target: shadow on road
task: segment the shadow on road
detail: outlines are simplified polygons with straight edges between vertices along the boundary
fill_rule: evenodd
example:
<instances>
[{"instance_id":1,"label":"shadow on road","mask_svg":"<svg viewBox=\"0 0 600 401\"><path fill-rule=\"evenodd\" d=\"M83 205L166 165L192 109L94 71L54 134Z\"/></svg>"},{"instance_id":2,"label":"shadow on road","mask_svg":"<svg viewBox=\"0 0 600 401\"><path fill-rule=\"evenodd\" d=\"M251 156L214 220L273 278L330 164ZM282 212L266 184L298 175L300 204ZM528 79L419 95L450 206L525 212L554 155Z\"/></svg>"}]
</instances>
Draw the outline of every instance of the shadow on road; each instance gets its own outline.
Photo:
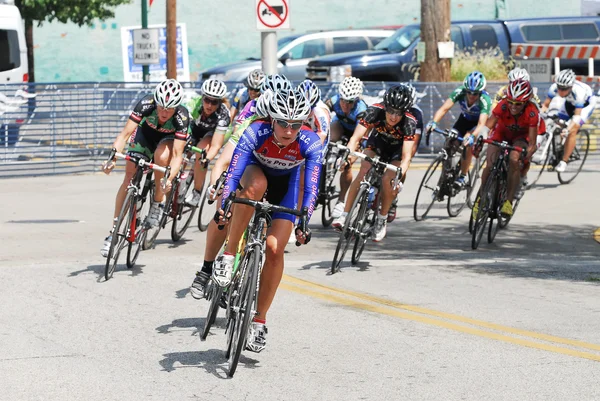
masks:
<instances>
[{"instance_id":1,"label":"shadow on road","mask_svg":"<svg viewBox=\"0 0 600 401\"><path fill-rule=\"evenodd\" d=\"M97 276L97 282L105 282L105 264L101 265L90 265L83 269L75 271L69 273L68 277L73 277L77 276L81 274L90 273L95 273ZM114 274L118 274L125 271L130 272L130 277L135 277L143 273L143 269L144 265L135 264L133 268L129 269L124 265L118 264L115 270Z\"/></svg>"},{"instance_id":2,"label":"shadow on road","mask_svg":"<svg viewBox=\"0 0 600 401\"><path fill-rule=\"evenodd\" d=\"M168 353L163 355L164 357L159 363L165 372L171 372L177 369L186 368L204 368L207 372L212 374L216 377L223 379L227 379L228 364L226 359L224 350L216 349L201 351L195 351ZM253 369L257 367L258 361L241 354L237 371L241 369L248 368Z\"/></svg>"},{"instance_id":3,"label":"shadow on road","mask_svg":"<svg viewBox=\"0 0 600 401\"><path fill-rule=\"evenodd\" d=\"M591 238L596 226L590 225L571 226L555 224L541 225L525 224L518 221L518 213L507 228L499 231L493 243L487 244L487 229L477 250L471 250L471 236L463 219L437 218L443 216L441 209L432 218L421 222L406 217L400 218L388 226L387 238L381 243L368 242L360 263L370 262L372 268L377 266L377 261L396 260L402 266L402 260L419 261L447 270L469 270L475 273L513 277L525 277L555 280L580 281L600 284L600 246ZM330 249L332 258L337 244L338 236L331 235L331 230L315 228L312 232L321 249ZM299 269L304 270L315 268L329 268L331 260L307 264ZM350 260L352 249L349 248L341 268L351 267Z\"/></svg>"}]
</instances>

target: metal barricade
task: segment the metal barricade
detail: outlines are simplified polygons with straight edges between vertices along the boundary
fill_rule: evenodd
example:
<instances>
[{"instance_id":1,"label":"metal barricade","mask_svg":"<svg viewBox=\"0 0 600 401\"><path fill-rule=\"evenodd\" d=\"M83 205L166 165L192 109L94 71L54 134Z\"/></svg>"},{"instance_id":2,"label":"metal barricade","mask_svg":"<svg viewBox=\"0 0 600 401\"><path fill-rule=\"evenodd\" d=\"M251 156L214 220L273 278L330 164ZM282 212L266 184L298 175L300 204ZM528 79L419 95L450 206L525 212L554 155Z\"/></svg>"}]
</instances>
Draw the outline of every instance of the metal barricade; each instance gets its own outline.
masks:
<instances>
[{"instance_id":1,"label":"metal barricade","mask_svg":"<svg viewBox=\"0 0 600 401\"><path fill-rule=\"evenodd\" d=\"M24 89L35 97L27 100L17 107L7 108L0 95L0 178L9 177L81 173L98 171L100 164L110 149L115 138L123 128L136 102L154 89L155 84L108 83L40 83L25 85L0 85L0 93L10 99L20 90ZM419 93L418 105L423 111L425 125L459 83L417 83L413 83ZM383 82L366 82L364 99L370 104L380 101L384 91L395 83ZM437 153L443 141L434 139L428 148L422 140L419 154ZM460 113L459 107L454 107L441 122L441 127L451 127ZM324 100L337 93L337 84L319 83ZM188 98L199 91L199 82L183 84ZM228 83L231 99L242 86L238 83ZM499 88L500 84L489 83L487 88L492 97ZM543 97L549 85L538 85L538 91ZM592 150L596 149L594 135Z\"/></svg>"}]
</instances>

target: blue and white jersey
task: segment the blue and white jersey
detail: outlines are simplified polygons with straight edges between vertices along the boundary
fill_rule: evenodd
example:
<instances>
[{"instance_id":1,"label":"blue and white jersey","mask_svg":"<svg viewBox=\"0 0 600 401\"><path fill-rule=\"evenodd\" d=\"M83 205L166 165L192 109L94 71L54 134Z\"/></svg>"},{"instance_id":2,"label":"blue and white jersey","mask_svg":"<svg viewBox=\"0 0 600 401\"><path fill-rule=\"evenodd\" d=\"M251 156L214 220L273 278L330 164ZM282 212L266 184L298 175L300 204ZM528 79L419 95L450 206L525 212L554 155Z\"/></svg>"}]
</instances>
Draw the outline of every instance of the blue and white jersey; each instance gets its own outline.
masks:
<instances>
[{"instance_id":1,"label":"blue and white jersey","mask_svg":"<svg viewBox=\"0 0 600 401\"><path fill-rule=\"evenodd\" d=\"M576 80L568 96L565 97L565 101L571 104L576 108L583 108L589 103L590 97L594 94L590 86L586 84ZM558 87L556 83L555 83L550 86L548 92L548 96L551 100L558 95Z\"/></svg>"},{"instance_id":2,"label":"blue and white jersey","mask_svg":"<svg viewBox=\"0 0 600 401\"><path fill-rule=\"evenodd\" d=\"M339 95L334 95L329 101L331 107L335 113L334 122L335 120L339 121L343 128L347 131L354 131L359 120L358 115L366 111L367 105L364 100L360 99L356 101L352 109L348 115L344 114L340 104L341 99Z\"/></svg>"}]
</instances>

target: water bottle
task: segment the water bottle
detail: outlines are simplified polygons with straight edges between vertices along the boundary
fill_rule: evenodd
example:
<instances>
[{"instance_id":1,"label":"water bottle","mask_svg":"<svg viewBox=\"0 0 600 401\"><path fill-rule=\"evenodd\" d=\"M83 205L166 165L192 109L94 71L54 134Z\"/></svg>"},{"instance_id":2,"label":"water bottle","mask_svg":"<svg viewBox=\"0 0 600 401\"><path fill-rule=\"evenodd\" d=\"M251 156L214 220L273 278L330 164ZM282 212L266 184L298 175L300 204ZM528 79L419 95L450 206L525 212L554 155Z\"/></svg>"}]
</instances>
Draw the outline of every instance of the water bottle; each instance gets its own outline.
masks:
<instances>
[{"instance_id":1,"label":"water bottle","mask_svg":"<svg viewBox=\"0 0 600 401\"><path fill-rule=\"evenodd\" d=\"M371 208L377 194L377 188L373 186L372 185L369 189L368 198L368 207Z\"/></svg>"},{"instance_id":2,"label":"water bottle","mask_svg":"<svg viewBox=\"0 0 600 401\"><path fill-rule=\"evenodd\" d=\"M186 187L186 183L188 175L188 171L184 171L180 176L178 187L178 202L181 203L184 201Z\"/></svg>"}]
</instances>

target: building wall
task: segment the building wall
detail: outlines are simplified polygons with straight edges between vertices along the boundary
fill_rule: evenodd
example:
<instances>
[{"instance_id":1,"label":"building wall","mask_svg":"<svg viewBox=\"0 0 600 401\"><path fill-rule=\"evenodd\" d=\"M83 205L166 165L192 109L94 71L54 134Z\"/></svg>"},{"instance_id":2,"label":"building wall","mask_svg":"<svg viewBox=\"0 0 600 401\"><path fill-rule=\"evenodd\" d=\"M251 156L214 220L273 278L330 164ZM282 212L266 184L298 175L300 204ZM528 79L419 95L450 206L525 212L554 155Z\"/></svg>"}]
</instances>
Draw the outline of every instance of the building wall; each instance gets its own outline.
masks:
<instances>
[{"instance_id":1,"label":"building wall","mask_svg":"<svg viewBox=\"0 0 600 401\"><path fill-rule=\"evenodd\" d=\"M47 23L34 29L35 57L35 73L37 82L102 81L123 81L121 43L121 27L141 24L141 0L133 0L131 4L117 7L115 18L88 27L78 27L73 24ZM235 61L252 56L260 56L260 34L255 28L255 0L222 0L210 3L205 0L178 0L177 5L177 20L187 25L190 66L192 80L201 70L223 63ZM291 33L300 33L310 30L321 30L407 24L418 22L420 15L420 0L373 0L367 1L345 0L290 0ZM452 19L485 19L536 16L564 16L564 0L546 0L542 10L538 2L527 0L451 0ZM166 22L166 0L154 0L149 16L149 24L160 24ZM569 12L573 15L581 15L581 4L571 4ZM281 31L278 35L285 36L289 31Z\"/></svg>"}]
</instances>

